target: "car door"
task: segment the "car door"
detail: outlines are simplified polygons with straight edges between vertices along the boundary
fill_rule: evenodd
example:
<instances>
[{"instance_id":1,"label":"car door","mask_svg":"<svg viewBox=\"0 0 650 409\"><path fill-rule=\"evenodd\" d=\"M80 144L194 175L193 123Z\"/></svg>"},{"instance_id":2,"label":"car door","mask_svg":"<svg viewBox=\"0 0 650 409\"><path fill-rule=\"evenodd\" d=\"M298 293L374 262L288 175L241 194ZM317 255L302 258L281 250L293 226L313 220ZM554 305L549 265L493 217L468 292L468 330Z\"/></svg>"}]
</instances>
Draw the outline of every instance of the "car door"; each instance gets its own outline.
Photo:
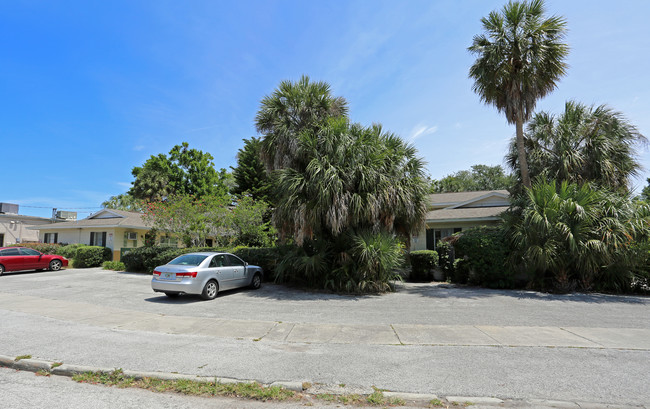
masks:
<instances>
[{"instance_id":1,"label":"car door","mask_svg":"<svg viewBox=\"0 0 650 409\"><path fill-rule=\"evenodd\" d=\"M237 287L246 286L246 269L244 261L233 255L227 254L226 258L231 269L233 273L233 285Z\"/></svg>"},{"instance_id":2,"label":"car door","mask_svg":"<svg viewBox=\"0 0 650 409\"><path fill-rule=\"evenodd\" d=\"M227 266L228 262L224 254L219 254L212 257L209 264L208 268L212 276L216 277L218 282L219 282L220 290L232 288L233 284L233 272L231 268Z\"/></svg>"},{"instance_id":3,"label":"car door","mask_svg":"<svg viewBox=\"0 0 650 409\"><path fill-rule=\"evenodd\" d=\"M1 263L4 265L6 271L14 271L26 269L22 265L22 257L19 252L18 248L9 248L7 249L0 250Z\"/></svg>"},{"instance_id":4,"label":"car door","mask_svg":"<svg viewBox=\"0 0 650 409\"><path fill-rule=\"evenodd\" d=\"M40 269L48 267L46 258L43 258L41 253L33 249L27 248L20 248L19 251L21 253L22 261L25 269Z\"/></svg>"}]
</instances>

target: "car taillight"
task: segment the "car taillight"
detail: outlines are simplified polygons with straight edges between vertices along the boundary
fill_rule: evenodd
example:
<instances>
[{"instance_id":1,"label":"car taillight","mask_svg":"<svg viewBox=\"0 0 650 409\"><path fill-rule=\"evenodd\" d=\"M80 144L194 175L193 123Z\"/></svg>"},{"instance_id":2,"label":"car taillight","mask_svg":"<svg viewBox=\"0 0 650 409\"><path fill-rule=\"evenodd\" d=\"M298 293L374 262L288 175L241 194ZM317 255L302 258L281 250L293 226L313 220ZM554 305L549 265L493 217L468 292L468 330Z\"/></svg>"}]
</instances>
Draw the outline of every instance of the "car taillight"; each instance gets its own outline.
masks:
<instances>
[{"instance_id":1,"label":"car taillight","mask_svg":"<svg viewBox=\"0 0 650 409\"><path fill-rule=\"evenodd\" d=\"M197 276L197 272L186 272L182 273L176 273L176 276L179 277L190 277L194 278Z\"/></svg>"},{"instance_id":2,"label":"car taillight","mask_svg":"<svg viewBox=\"0 0 650 409\"><path fill-rule=\"evenodd\" d=\"M161 272L159 271L154 270L153 273L153 275L157 275L160 276L161 274Z\"/></svg>"}]
</instances>

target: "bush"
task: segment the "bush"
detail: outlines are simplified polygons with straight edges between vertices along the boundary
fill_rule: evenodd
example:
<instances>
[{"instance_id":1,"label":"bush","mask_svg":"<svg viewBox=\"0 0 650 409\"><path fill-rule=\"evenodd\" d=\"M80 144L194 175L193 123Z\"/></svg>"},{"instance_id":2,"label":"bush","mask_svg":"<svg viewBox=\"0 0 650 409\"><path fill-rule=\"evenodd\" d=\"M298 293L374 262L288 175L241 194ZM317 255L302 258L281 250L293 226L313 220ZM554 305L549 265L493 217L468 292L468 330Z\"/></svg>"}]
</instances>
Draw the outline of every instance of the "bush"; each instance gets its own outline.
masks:
<instances>
[{"instance_id":1,"label":"bush","mask_svg":"<svg viewBox=\"0 0 650 409\"><path fill-rule=\"evenodd\" d=\"M30 248L38 251L45 254L50 254L63 255L59 253L62 246L60 244L48 243L18 243L10 246L13 247L21 247Z\"/></svg>"},{"instance_id":2,"label":"bush","mask_svg":"<svg viewBox=\"0 0 650 409\"><path fill-rule=\"evenodd\" d=\"M446 277L452 277L454 269L454 248L448 241L438 240L437 245L437 252L439 260L438 264L445 274Z\"/></svg>"},{"instance_id":3,"label":"bush","mask_svg":"<svg viewBox=\"0 0 650 409\"><path fill-rule=\"evenodd\" d=\"M78 243L74 244L71 244L63 246L59 249L59 253L58 254L66 258L71 259L75 258L77 250L81 247L82 247L86 246L83 244Z\"/></svg>"},{"instance_id":4,"label":"bush","mask_svg":"<svg viewBox=\"0 0 650 409\"><path fill-rule=\"evenodd\" d=\"M102 268L106 270L124 271L125 270L125 266L123 262L117 261L106 261L102 264Z\"/></svg>"},{"instance_id":5,"label":"bush","mask_svg":"<svg viewBox=\"0 0 650 409\"><path fill-rule=\"evenodd\" d=\"M421 250L417 251L412 251L410 254L411 267L412 267L410 279L414 281L432 281L433 277L433 269L438 266L439 257L437 252L432 250Z\"/></svg>"},{"instance_id":6,"label":"bush","mask_svg":"<svg viewBox=\"0 0 650 409\"><path fill-rule=\"evenodd\" d=\"M110 261L112 257L112 252L110 248L97 246L84 246L78 248L74 261L74 268L96 267L101 266L104 261Z\"/></svg>"},{"instance_id":7,"label":"bush","mask_svg":"<svg viewBox=\"0 0 650 409\"><path fill-rule=\"evenodd\" d=\"M290 246L267 247L262 247L258 248L252 247L239 247L232 249L232 253L238 256L250 264L259 266L263 269L266 280L270 280L275 279L275 269L279 262L285 254L289 252Z\"/></svg>"},{"instance_id":8,"label":"bush","mask_svg":"<svg viewBox=\"0 0 650 409\"><path fill-rule=\"evenodd\" d=\"M468 281L473 284L494 288L513 288L515 283L513 271L509 267L507 261L510 252L509 245L505 235L505 231L502 226L485 226L465 230L457 236L454 245L456 257L463 259L461 271L457 271L455 275L455 281L460 282Z\"/></svg>"},{"instance_id":9,"label":"bush","mask_svg":"<svg viewBox=\"0 0 650 409\"><path fill-rule=\"evenodd\" d=\"M150 247L141 247L129 250L128 252L121 257L121 261L125 264L126 271L137 272L152 272L155 265L151 268L151 260L162 253L168 251L176 249L165 246L152 246Z\"/></svg>"}]
</instances>

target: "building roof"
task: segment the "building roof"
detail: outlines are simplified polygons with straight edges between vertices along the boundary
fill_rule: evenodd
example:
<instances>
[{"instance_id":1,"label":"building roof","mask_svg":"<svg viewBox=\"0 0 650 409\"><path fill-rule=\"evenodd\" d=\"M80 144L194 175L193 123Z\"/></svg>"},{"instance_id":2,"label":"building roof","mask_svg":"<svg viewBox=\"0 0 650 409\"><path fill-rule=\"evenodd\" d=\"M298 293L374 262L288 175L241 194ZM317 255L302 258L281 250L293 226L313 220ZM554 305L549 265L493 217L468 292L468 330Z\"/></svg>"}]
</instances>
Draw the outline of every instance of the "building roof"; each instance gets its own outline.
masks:
<instances>
[{"instance_id":1,"label":"building roof","mask_svg":"<svg viewBox=\"0 0 650 409\"><path fill-rule=\"evenodd\" d=\"M150 225L145 223L142 218L143 214L141 213L118 210L110 209L103 209L81 220L57 223L49 226L39 226L39 230L77 229L86 227L101 228L113 228L118 227L140 229L151 229Z\"/></svg>"},{"instance_id":2,"label":"building roof","mask_svg":"<svg viewBox=\"0 0 650 409\"><path fill-rule=\"evenodd\" d=\"M493 207L484 207L464 208L442 209L429 211L426 215L427 222L434 221L468 221L472 220L476 221L487 220L497 220L500 214L509 208L508 206L497 206Z\"/></svg>"},{"instance_id":3,"label":"building roof","mask_svg":"<svg viewBox=\"0 0 650 409\"><path fill-rule=\"evenodd\" d=\"M450 206L461 203L468 202L479 199L479 198L493 194L501 195L505 197L509 196L509 192L506 190L488 190L486 191L458 192L430 194L429 197L429 204L435 207Z\"/></svg>"}]
</instances>

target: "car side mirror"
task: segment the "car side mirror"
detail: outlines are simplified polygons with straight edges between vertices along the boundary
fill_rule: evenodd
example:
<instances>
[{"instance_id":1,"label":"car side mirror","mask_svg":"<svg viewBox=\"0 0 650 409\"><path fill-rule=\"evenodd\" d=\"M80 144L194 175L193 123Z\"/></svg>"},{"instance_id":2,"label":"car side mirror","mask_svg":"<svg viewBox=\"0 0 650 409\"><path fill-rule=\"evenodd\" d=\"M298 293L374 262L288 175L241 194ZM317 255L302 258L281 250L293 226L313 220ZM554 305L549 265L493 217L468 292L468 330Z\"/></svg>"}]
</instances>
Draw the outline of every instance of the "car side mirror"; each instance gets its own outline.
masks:
<instances>
[{"instance_id":1,"label":"car side mirror","mask_svg":"<svg viewBox=\"0 0 650 409\"><path fill-rule=\"evenodd\" d=\"M248 263L246 262L243 263L245 264L243 265L248 266Z\"/></svg>"}]
</instances>

